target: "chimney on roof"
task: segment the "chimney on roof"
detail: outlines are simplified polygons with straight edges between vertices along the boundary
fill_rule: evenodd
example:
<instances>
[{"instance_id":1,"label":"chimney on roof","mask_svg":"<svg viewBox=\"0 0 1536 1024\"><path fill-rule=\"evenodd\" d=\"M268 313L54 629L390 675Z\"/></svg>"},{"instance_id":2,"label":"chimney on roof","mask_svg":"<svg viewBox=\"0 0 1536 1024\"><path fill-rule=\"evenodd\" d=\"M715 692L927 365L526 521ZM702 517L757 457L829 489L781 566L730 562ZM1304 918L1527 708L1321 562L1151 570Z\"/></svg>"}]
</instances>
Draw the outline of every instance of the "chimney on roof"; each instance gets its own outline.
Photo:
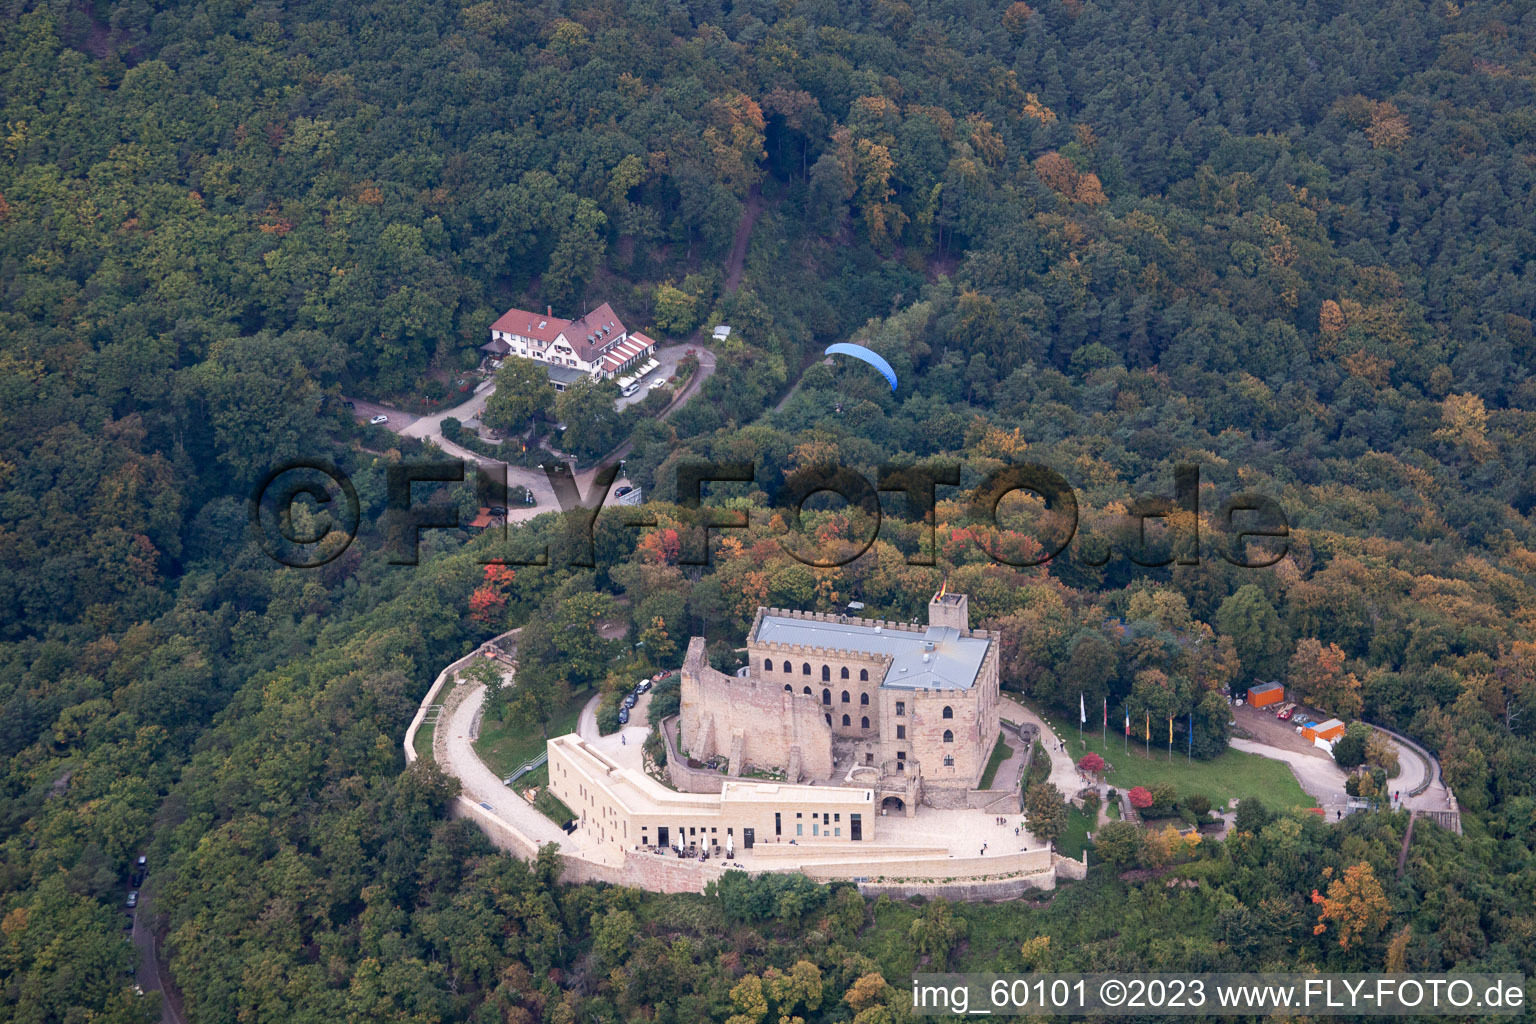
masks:
<instances>
[{"instance_id":1,"label":"chimney on roof","mask_svg":"<svg viewBox=\"0 0 1536 1024\"><path fill-rule=\"evenodd\" d=\"M546 316L552 317L552 305L546 305Z\"/></svg>"}]
</instances>

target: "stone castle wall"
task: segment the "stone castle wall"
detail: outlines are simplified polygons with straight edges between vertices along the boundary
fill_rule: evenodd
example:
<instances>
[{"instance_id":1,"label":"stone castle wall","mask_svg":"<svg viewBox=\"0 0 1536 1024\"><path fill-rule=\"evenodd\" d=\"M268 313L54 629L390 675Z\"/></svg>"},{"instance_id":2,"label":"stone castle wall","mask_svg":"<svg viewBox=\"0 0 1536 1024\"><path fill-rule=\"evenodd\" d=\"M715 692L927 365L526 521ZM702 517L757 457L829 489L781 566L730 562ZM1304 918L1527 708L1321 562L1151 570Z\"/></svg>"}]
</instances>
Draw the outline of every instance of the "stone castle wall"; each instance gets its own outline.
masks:
<instances>
[{"instance_id":1,"label":"stone castle wall","mask_svg":"<svg viewBox=\"0 0 1536 1024\"><path fill-rule=\"evenodd\" d=\"M783 684L749 672L745 677L729 676L707 665L703 637L691 639L682 670L681 746L697 759L714 756L731 758L730 771L738 775L750 767L789 769L793 749L798 747L801 775L815 779L828 778L832 771L832 730L824 718L825 711L818 696L783 690Z\"/></svg>"},{"instance_id":2,"label":"stone castle wall","mask_svg":"<svg viewBox=\"0 0 1536 1024\"><path fill-rule=\"evenodd\" d=\"M936 605L929 611L941 624L960 628L966 636L992 640L974 686L967 690L910 690L880 686L892 661L888 656L810 645L756 642L762 618L769 615L815 622L879 626L884 631L924 635L928 626L888 620L856 619L837 614L775 608L760 608L748 635L748 678L763 687L815 701L835 740L846 744L856 764L880 764L891 761L922 764L925 803L941 807L973 807L972 792L979 783L999 731L998 635L991 631L962 628L966 609L960 603L953 607ZM822 777L807 763L808 777Z\"/></svg>"}]
</instances>

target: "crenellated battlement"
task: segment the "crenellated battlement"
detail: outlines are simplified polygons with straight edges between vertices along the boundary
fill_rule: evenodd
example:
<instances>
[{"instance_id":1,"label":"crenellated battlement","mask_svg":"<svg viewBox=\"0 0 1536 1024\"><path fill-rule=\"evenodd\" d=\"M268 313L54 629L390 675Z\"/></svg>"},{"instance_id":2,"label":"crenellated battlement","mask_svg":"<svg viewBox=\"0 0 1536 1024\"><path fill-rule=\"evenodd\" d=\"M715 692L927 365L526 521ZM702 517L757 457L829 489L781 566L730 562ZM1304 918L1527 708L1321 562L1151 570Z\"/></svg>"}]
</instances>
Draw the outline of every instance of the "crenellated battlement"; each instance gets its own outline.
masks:
<instances>
[{"instance_id":1,"label":"crenellated battlement","mask_svg":"<svg viewBox=\"0 0 1536 1024\"><path fill-rule=\"evenodd\" d=\"M761 643L753 640L758 634L764 616L773 616L833 624L873 628L919 635L927 632L929 626L909 621L874 619L852 616L845 614L759 606L748 634L749 642L756 644ZM955 627L961 636L995 640L1000 638L1000 634L993 630L970 628L964 618L949 621L933 621L933 610L931 606L930 611L931 624ZM948 595L945 602L936 607L949 608L949 600L961 595ZM960 605L959 615L968 618L968 612L965 605ZM761 644L765 648L771 645Z\"/></svg>"}]
</instances>

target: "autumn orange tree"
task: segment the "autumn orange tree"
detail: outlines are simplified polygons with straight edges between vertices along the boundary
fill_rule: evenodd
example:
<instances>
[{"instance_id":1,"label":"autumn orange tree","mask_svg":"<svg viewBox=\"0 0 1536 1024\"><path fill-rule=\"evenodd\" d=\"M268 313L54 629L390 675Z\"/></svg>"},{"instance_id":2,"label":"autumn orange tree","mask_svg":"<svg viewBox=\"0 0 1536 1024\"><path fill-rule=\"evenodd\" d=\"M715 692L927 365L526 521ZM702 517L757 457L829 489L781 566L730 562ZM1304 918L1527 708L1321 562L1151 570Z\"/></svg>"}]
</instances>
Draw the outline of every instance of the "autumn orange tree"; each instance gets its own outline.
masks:
<instances>
[{"instance_id":1,"label":"autumn orange tree","mask_svg":"<svg viewBox=\"0 0 1536 1024\"><path fill-rule=\"evenodd\" d=\"M1317 923L1313 930L1313 935L1321 935L1328 931L1331 921L1341 949L1348 950L1378 934L1390 920L1391 906L1369 862L1361 862L1347 867L1341 877L1335 877L1332 867L1324 868L1323 877L1328 883L1326 894L1314 889L1311 899L1320 909Z\"/></svg>"},{"instance_id":2,"label":"autumn orange tree","mask_svg":"<svg viewBox=\"0 0 1536 1024\"><path fill-rule=\"evenodd\" d=\"M1342 718L1357 716L1362 709L1361 684L1357 676L1344 668L1345 653L1335 644L1324 645L1315 638L1306 638L1299 643L1289 662L1288 679L1295 692L1300 698Z\"/></svg>"}]
</instances>

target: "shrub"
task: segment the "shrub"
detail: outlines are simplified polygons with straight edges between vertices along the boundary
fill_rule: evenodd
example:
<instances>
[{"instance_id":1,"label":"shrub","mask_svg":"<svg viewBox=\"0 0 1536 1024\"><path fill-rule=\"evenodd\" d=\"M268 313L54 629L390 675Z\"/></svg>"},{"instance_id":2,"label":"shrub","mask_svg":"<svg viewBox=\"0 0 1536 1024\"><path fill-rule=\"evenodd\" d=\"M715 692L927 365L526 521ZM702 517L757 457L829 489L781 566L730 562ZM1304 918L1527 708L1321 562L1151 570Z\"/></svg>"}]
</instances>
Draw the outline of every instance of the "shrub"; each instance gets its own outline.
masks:
<instances>
[{"instance_id":1,"label":"shrub","mask_svg":"<svg viewBox=\"0 0 1536 1024\"><path fill-rule=\"evenodd\" d=\"M1118 821L1108 823L1095 831L1094 848L1097 856L1118 868L1124 868L1137 861L1140 855L1143 836L1140 828L1129 822Z\"/></svg>"},{"instance_id":2,"label":"shrub","mask_svg":"<svg viewBox=\"0 0 1536 1024\"><path fill-rule=\"evenodd\" d=\"M1212 802L1208 797L1202 794L1194 794L1188 798L1187 804L1189 808L1198 819L1206 819L1212 807Z\"/></svg>"},{"instance_id":3,"label":"shrub","mask_svg":"<svg viewBox=\"0 0 1536 1024\"><path fill-rule=\"evenodd\" d=\"M1234 827L1236 831L1257 834L1271 819L1270 813L1262 801L1252 797L1241 799L1235 812Z\"/></svg>"},{"instance_id":4,"label":"shrub","mask_svg":"<svg viewBox=\"0 0 1536 1024\"><path fill-rule=\"evenodd\" d=\"M648 724L658 728L662 720L679 713L681 700L681 676L675 674L653 686L647 714Z\"/></svg>"},{"instance_id":5,"label":"shrub","mask_svg":"<svg viewBox=\"0 0 1536 1024\"><path fill-rule=\"evenodd\" d=\"M460 438L463 432L463 425L457 418L451 417L446 417L441 421L440 428L442 435L450 441L457 442Z\"/></svg>"},{"instance_id":6,"label":"shrub","mask_svg":"<svg viewBox=\"0 0 1536 1024\"><path fill-rule=\"evenodd\" d=\"M617 731L620 727L618 716L623 697L623 692L613 691L604 694L596 713L596 721L600 735L608 735Z\"/></svg>"},{"instance_id":7,"label":"shrub","mask_svg":"<svg viewBox=\"0 0 1536 1024\"><path fill-rule=\"evenodd\" d=\"M1143 786L1135 786L1129 791L1128 796L1132 806L1139 810L1143 810L1152 806L1154 801L1152 793Z\"/></svg>"}]
</instances>

